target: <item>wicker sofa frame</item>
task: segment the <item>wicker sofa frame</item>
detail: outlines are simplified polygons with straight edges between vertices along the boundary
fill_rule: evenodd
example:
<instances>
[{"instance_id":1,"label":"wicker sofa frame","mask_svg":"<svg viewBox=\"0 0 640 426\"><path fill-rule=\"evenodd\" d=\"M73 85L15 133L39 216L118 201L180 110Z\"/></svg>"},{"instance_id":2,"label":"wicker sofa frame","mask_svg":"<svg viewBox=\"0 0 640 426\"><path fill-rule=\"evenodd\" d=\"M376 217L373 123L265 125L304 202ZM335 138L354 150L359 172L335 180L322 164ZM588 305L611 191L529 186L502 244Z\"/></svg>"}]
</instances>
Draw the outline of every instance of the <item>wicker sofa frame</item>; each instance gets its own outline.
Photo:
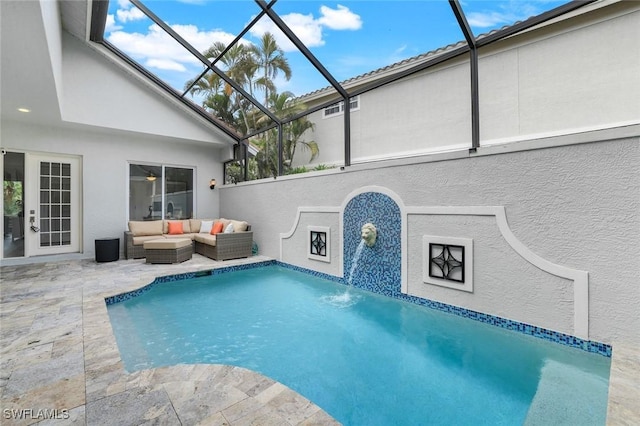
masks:
<instances>
[{"instance_id":1,"label":"wicker sofa frame","mask_svg":"<svg viewBox=\"0 0 640 426\"><path fill-rule=\"evenodd\" d=\"M217 261L248 257L252 255L253 231L244 231L227 234L222 233L216 235L216 245L214 246L195 241L195 252L202 255L213 259Z\"/></svg>"},{"instance_id":2,"label":"wicker sofa frame","mask_svg":"<svg viewBox=\"0 0 640 426\"><path fill-rule=\"evenodd\" d=\"M183 262L192 258L193 250L193 245L172 249L145 249L146 255L146 263L159 264L171 264Z\"/></svg>"},{"instance_id":3,"label":"wicker sofa frame","mask_svg":"<svg viewBox=\"0 0 640 426\"><path fill-rule=\"evenodd\" d=\"M145 250L143 245L133 245L133 234L129 231L124 231L125 249L125 258L129 260L130 259L136 259L145 258Z\"/></svg>"}]
</instances>

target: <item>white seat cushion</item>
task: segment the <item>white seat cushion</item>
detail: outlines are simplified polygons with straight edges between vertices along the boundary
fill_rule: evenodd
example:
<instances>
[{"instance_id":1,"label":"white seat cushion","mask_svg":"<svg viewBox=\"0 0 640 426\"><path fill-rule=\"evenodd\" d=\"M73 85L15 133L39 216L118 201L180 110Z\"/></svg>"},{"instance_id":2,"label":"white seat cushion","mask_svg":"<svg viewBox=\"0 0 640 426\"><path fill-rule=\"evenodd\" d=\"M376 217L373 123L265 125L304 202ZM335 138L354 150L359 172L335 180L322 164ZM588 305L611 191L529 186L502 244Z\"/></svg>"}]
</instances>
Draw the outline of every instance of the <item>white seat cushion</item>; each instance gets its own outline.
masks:
<instances>
[{"instance_id":1,"label":"white seat cushion","mask_svg":"<svg viewBox=\"0 0 640 426\"><path fill-rule=\"evenodd\" d=\"M198 242L212 246L216 246L216 235L206 234L195 234L194 239Z\"/></svg>"},{"instance_id":2,"label":"white seat cushion","mask_svg":"<svg viewBox=\"0 0 640 426\"><path fill-rule=\"evenodd\" d=\"M157 239L144 242L144 249L175 249L184 247L189 246L193 242L189 239L184 238L182 239L173 238L169 239L164 238L162 239Z\"/></svg>"}]
</instances>

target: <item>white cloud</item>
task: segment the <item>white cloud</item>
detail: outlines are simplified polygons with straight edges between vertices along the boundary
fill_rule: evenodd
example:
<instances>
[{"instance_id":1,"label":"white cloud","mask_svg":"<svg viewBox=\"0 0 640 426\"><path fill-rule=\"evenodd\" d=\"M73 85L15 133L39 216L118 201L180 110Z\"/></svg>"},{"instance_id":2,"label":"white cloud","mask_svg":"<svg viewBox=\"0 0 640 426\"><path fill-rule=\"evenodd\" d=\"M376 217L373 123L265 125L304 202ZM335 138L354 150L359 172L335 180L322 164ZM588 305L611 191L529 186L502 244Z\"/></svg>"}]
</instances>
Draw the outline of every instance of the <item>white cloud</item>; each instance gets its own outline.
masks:
<instances>
[{"instance_id":1,"label":"white cloud","mask_svg":"<svg viewBox=\"0 0 640 426\"><path fill-rule=\"evenodd\" d=\"M360 16L352 12L346 7L342 5L337 5L337 9L332 9L329 7L324 5L320 7L320 12L323 16L317 20L322 25L334 30L359 30L362 26L362 21Z\"/></svg>"},{"instance_id":2,"label":"white cloud","mask_svg":"<svg viewBox=\"0 0 640 426\"><path fill-rule=\"evenodd\" d=\"M320 22L313 18L312 14L306 15L294 13L282 17L287 25L307 47L323 46L325 42L322 37L322 28Z\"/></svg>"},{"instance_id":3,"label":"white cloud","mask_svg":"<svg viewBox=\"0 0 640 426\"><path fill-rule=\"evenodd\" d=\"M190 44L200 52L202 52L210 47L214 41L219 41L227 45L233 41L235 37L231 34L221 30L203 31L199 30L197 26L193 25L183 25L175 24L170 27L175 31Z\"/></svg>"},{"instance_id":4,"label":"white cloud","mask_svg":"<svg viewBox=\"0 0 640 426\"><path fill-rule=\"evenodd\" d=\"M108 14L106 19L105 28L105 34L106 34L122 29L122 26L118 25L116 25L115 20L115 18L113 14Z\"/></svg>"},{"instance_id":5,"label":"white cloud","mask_svg":"<svg viewBox=\"0 0 640 426\"><path fill-rule=\"evenodd\" d=\"M187 71L186 67L180 63L170 59L163 59L151 58L146 61L144 65L149 68L154 68L164 70L176 71L183 72Z\"/></svg>"},{"instance_id":6,"label":"white cloud","mask_svg":"<svg viewBox=\"0 0 640 426\"><path fill-rule=\"evenodd\" d=\"M393 53L393 55L400 55L407 49L407 45L405 44L397 48Z\"/></svg>"},{"instance_id":7,"label":"white cloud","mask_svg":"<svg viewBox=\"0 0 640 426\"><path fill-rule=\"evenodd\" d=\"M505 25L510 25L518 21L524 20L530 17L541 13L541 10L533 3L522 1L516 1L512 0L505 3L501 3L497 10L490 10L474 12L470 12L466 14L467 19L470 25L474 27L483 28L497 27Z\"/></svg>"},{"instance_id":8,"label":"white cloud","mask_svg":"<svg viewBox=\"0 0 640 426\"><path fill-rule=\"evenodd\" d=\"M470 26L474 27L485 28L492 27L500 25L505 25L510 22L512 22L506 15L498 12L473 12L467 14L467 19Z\"/></svg>"},{"instance_id":9,"label":"white cloud","mask_svg":"<svg viewBox=\"0 0 640 426\"><path fill-rule=\"evenodd\" d=\"M312 15L304 15L296 13L292 13L281 17L286 24L307 47L314 47L323 45L324 41L322 38L322 28L318 21L314 19ZM284 34L271 20L261 20L250 29L250 33L258 39L267 32L271 33L274 37L278 45L283 51L288 52L297 50L293 43Z\"/></svg>"},{"instance_id":10,"label":"white cloud","mask_svg":"<svg viewBox=\"0 0 640 426\"><path fill-rule=\"evenodd\" d=\"M128 9L119 9L115 12L119 22L123 22L135 21L140 20L146 18L143 12L136 8L132 8Z\"/></svg>"},{"instance_id":11,"label":"white cloud","mask_svg":"<svg viewBox=\"0 0 640 426\"><path fill-rule=\"evenodd\" d=\"M352 12L345 6L338 5L338 9L332 9L326 6L321 6L320 11L322 16L316 19L312 14L305 15L297 13L291 13L286 15L282 15L281 18L300 40L309 48L322 46L326 43L323 37L323 30L326 28L334 30L356 30L362 28L362 22L360 16ZM252 35L259 38L266 32L273 34L279 47L286 52L297 50L293 44L278 28L272 21L260 20L250 31Z\"/></svg>"},{"instance_id":12,"label":"white cloud","mask_svg":"<svg viewBox=\"0 0 640 426\"><path fill-rule=\"evenodd\" d=\"M146 64L147 66L159 69L169 69L177 71L186 71L188 65L199 65L200 61L174 40L157 25L154 24L149 27L149 31L145 34L137 33L129 33L122 31L117 31L113 32L108 36L107 40L126 53L135 59ZM207 46L211 45L213 39Z\"/></svg>"}]
</instances>

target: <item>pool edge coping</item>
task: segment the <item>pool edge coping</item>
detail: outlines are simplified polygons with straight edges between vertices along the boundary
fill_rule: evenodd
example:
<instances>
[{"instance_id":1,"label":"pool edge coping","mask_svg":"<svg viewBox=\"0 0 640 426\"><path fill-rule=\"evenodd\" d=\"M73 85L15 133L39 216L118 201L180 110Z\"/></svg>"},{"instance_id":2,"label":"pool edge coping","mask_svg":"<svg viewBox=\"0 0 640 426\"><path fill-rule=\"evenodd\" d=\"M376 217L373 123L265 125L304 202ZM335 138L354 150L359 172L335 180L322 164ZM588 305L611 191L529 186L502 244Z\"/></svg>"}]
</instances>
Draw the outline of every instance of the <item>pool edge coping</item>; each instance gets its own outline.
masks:
<instances>
[{"instance_id":1,"label":"pool edge coping","mask_svg":"<svg viewBox=\"0 0 640 426\"><path fill-rule=\"evenodd\" d=\"M571 335L518 321L500 317L445 303L397 292L391 294L374 292L365 288L355 287L361 290L379 294L399 300L480 322L554 343L611 358L613 350L612 345L591 340L587 340ZM136 283L137 288L114 295L104 297L106 305L118 303L143 294L158 284L200 277L217 275L232 272L270 266L278 266L346 285L344 278L294 265L277 260L267 260L237 265L233 265L210 269L155 277L152 282L142 279Z\"/></svg>"}]
</instances>

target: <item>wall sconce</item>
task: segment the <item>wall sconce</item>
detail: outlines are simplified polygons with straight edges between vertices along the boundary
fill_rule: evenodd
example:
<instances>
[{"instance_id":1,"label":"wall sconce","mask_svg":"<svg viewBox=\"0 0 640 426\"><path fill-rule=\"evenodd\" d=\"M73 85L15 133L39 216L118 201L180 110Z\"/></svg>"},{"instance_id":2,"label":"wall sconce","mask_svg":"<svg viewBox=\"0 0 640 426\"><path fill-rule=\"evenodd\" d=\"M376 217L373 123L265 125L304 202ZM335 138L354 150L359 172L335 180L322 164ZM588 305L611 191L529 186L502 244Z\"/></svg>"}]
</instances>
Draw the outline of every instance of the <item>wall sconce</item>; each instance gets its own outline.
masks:
<instances>
[{"instance_id":1,"label":"wall sconce","mask_svg":"<svg viewBox=\"0 0 640 426\"><path fill-rule=\"evenodd\" d=\"M211 179L209 185L210 189L212 190L214 189L216 184L216 180L215 179Z\"/></svg>"}]
</instances>

